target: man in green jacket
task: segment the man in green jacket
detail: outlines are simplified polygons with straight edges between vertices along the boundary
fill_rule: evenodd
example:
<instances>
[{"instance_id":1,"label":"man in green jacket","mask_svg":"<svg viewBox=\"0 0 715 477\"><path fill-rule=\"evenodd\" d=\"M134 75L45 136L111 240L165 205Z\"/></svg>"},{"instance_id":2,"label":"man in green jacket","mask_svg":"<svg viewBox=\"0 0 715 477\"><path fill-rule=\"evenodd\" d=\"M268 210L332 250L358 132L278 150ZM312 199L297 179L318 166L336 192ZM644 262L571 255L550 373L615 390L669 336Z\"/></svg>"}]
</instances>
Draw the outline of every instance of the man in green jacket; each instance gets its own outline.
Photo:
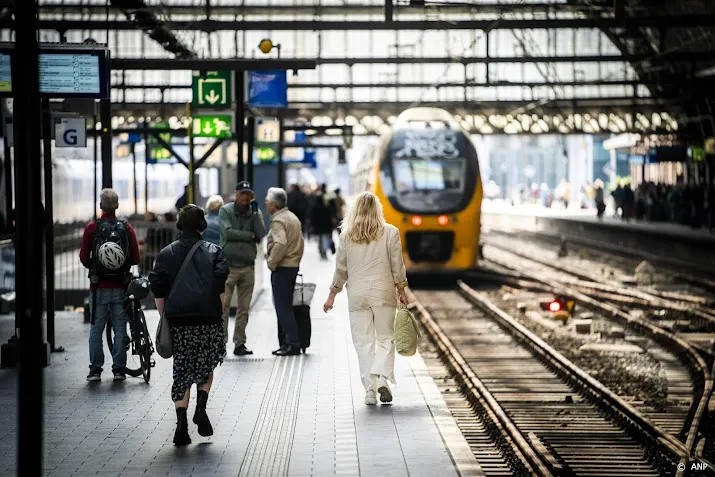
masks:
<instances>
[{"instance_id":1,"label":"man in green jacket","mask_svg":"<svg viewBox=\"0 0 715 477\"><path fill-rule=\"evenodd\" d=\"M224 341L228 343L228 319L231 302L235 288L238 294L238 301L235 327L233 336L234 354L239 356L253 354L246 346L246 335L245 330L248 322L250 305L254 287L255 271L254 264L257 253L257 245L267 235L262 214L258 209L250 183L246 181L242 181L237 184L235 202L222 206L219 212L220 234L220 244L228 261L230 272L225 284L225 294L223 308Z\"/></svg>"}]
</instances>

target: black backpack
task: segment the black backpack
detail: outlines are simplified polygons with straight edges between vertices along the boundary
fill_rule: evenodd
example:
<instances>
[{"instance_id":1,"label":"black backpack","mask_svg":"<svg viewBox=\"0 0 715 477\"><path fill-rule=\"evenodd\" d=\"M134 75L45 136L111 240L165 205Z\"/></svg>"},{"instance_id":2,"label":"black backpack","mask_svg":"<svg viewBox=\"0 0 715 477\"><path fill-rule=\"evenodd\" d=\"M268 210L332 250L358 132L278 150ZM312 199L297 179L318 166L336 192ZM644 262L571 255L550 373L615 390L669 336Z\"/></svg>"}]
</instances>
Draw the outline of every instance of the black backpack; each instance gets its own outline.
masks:
<instances>
[{"instance_id":1,"label":"black backpack","mask_svg":"<svg viewBox=\"0 0 715 477\"><path fill-rule=\"evenodd\" d=\"M109 279L113 281L123 281L128 275L131 267L129 235L126 222L122 220L108 220L96 219L97 227L94 239L94 247L92 253L92 266L91 273L92 277L99 281L101 279ZM110 254L113 263L111 267L106 267L99 258L101 249L102 247L116 250L121 249L121 253ZM116 244L118 248L112 245L106 246L111 242Z\"/></svg>"}]
</instances>

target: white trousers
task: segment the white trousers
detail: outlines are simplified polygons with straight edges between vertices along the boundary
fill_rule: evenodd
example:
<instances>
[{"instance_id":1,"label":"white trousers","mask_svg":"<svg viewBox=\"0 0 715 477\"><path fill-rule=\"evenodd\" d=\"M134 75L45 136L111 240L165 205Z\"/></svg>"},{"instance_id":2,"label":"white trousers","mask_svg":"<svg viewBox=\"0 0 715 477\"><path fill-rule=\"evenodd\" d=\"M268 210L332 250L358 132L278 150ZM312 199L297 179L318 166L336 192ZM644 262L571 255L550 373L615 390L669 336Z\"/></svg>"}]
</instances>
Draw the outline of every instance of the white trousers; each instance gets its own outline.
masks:
<instances>
[{"instance_id":1,"label":"white trousers","mask_svg":"<svg viewBox=\"0 0 715 477\"><path fill-rule=\"evenodd\" d=\"M369 309L349 312L352 339L358 356L361 380L366 390L375 389L375 378L382 376L395 383L394 372L395 351L394 336L394 323L395 307L374 307Z\"/></svg>"}]
</instances>

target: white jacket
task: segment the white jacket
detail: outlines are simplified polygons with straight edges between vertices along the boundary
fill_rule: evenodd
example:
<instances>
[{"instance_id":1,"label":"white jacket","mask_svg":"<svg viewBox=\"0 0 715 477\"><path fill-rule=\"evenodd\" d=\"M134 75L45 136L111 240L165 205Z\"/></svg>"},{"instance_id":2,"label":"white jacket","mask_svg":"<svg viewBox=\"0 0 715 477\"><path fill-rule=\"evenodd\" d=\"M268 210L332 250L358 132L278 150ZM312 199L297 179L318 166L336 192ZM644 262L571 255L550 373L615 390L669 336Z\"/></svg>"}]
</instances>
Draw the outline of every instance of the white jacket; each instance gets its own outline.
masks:
<instances>
[{"instance_id":1,"label":"white jacket","mask_svg":"<svg viewBox=\"0 0 715 477\"><path fill-rule=\"evenodd\" d=\"M349 311L354 311L383 306L388 307L397 307L398 303L397 289L403 289L407 285L405 265L403 259L399 230L392 225L386 224L384 231L378 239L368 244L353 243L342 234L337 252L336 267L331 289L336 292L340 292L347 282Z\"/></svg>"}]
</instances>

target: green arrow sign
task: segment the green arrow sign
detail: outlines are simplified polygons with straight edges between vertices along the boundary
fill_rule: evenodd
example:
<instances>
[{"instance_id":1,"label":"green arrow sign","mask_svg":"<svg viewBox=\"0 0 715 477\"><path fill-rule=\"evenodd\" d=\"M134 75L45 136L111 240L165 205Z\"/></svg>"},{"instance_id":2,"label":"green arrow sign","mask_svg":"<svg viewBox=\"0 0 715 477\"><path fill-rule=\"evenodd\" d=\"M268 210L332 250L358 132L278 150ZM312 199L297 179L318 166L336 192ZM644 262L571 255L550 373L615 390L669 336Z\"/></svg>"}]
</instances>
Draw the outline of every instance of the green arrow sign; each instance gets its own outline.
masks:
<instances>
[{"instance_id":1,"label":"green arrow sign","mask_svg":"<svg viewBox=\"0 0 715 477\"><path fill-rule=\"evenodd\" d=\"M231 78L231 71L216 71L204 73L206 75L200 75L197 71L192 78L192 90L193 94L192 103L192 108L223 108L230 107L232 99Z\"/></svg>"},{"instance_id":2,"label":"green arrow sign","mask_svg":"<svg viewBox=\"0 0 715 477\"><path fill-rule=\"evenodd\" d=\"M152 135L151 135L149 139L150 144L159 146L154 146L150 148L150 157L155 160L164 160L172 158L170 151L161 146L158 140ZM159 135L167 144L171 144L172 140L171 133L160 133ZM168 122L159 122L154 125L154 128L161 129L167 129L170 127Z\"/></svg>"},{"instance_id":3,"label":"green arrow sign","mask_svg":"<svg viewBox=\"0 0 715 477\"><path fill-rule=\"evenodd\" d=\"M230 115L213 115L211 116L197 116L192 119L192 132L193 136L198 137L231 138L232 134L231 130L232 118Z\"/></svg>"}]
</instances>

